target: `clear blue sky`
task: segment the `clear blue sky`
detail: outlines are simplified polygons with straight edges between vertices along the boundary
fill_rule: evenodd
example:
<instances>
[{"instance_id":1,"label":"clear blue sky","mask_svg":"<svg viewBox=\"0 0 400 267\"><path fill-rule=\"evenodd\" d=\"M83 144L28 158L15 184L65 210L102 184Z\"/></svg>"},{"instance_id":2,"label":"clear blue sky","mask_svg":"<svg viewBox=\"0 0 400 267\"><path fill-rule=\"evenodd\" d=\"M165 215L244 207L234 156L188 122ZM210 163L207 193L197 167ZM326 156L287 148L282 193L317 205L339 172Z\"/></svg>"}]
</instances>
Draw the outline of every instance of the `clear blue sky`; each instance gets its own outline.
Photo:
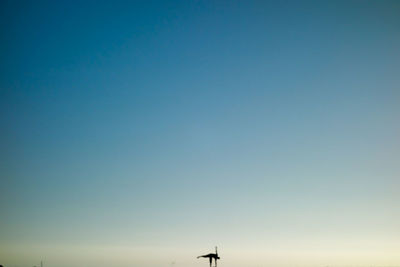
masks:
<instances>
[{"instance_id":1,"label":"clear blue sky","mask_svg":"<svg viewBox=\"0 0 400 267\"><path fill-rule=\"evenodd\" d=\"M0 49L0 258L4 267L30 267L44 260L47 267L103 267L207 266L208 262L194 258L219 246L222 259L219 266L258 267L400 265L400 191L400 4L396 1L144 1L133 2L48 1L0 1Z\"/></svg>"}]
</instances>

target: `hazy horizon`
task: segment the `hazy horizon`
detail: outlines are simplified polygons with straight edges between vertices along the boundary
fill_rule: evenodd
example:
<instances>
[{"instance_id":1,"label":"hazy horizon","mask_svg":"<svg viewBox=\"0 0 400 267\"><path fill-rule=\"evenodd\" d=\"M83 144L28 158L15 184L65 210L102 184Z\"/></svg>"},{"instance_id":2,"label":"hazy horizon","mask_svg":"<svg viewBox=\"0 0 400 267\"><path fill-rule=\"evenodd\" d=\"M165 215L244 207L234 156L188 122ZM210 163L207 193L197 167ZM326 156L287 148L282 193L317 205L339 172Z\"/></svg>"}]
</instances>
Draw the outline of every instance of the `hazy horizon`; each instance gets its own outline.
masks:
<instances>
[{"instance_id":1,"label":"hazy horizon","mask_svg":"<svg viewBox=\"0 0 400 267\"><path fill-rule=\"evenodd\" d=\"M44 261L46 267L179 267L183 266L208 267L208 260L195 257L212 251L218 246L221 257L217 267L333 267L400 266L400 2L395 1L55 1L1 1L0 144L0 264L6 267L31 267Z\"/></svg>"}]
</instances>

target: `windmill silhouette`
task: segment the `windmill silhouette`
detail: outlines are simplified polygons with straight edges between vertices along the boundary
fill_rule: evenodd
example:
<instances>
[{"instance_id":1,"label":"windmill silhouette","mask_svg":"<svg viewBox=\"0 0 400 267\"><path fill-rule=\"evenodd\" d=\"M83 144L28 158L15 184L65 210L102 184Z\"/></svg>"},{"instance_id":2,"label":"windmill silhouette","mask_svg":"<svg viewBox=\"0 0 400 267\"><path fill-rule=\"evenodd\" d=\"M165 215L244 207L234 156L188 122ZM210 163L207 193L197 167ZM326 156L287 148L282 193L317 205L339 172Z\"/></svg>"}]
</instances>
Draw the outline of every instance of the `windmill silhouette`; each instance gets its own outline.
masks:
<instances>
[{"instance_id":1,"label":"windmill silhouette","mask_svg":"<svg viewBox=\"0 0 400 267\"><path fill-rule=\"evenodd\" d=\"M218 256L217 247L215 247L215 253L211 253L204 255L199 256L196 258L209 258L210 267L212 266L212 261L214 258L215 263L215 267L217 267L217 260L221 258Z\"/></svg>"}]
</instances>

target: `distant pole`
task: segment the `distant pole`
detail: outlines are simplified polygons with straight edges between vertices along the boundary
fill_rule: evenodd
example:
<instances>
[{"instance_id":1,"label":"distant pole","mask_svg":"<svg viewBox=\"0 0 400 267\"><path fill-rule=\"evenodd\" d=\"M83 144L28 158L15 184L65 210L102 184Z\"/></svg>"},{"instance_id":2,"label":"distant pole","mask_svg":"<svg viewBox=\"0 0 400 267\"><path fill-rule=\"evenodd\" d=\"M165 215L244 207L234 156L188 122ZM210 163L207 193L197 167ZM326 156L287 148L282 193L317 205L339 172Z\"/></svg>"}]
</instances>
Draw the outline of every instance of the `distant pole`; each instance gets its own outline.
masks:
<instances>
[{"instance_id":1,"label":"distant pole","mask_svg":"<svg viewBox=\"0 0 400 267\"><path fill-rule=\"evenodd\" d=\"M43 261L41 261L41 267L43 267Z\"/></svg>"}]
</instances>

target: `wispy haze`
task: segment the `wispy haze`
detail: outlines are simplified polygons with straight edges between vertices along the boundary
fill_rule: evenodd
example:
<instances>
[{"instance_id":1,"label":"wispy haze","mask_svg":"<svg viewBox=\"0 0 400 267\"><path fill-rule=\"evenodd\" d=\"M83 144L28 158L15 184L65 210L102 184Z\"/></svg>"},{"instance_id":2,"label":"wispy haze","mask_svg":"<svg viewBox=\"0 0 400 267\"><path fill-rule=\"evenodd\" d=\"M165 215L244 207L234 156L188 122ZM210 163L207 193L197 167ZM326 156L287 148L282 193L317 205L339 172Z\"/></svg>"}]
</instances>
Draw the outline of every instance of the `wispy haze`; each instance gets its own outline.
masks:
<instances>
[{"instance_id":1,"label":"wispy haze","mask_svg":"<svg viewBox=\"0 0 400 267\"><path fill-rule=\"evenodd\" d=\"M207 260L195 256L213 251L215 245L219 245L221 257L219 267L368 266L400 266L400 4L396 1L142 1L133 2L2 1L0 5L1 56L0 65L0 263L6 267L33 267L43 259L46 267L159 267L209 266Z\"/></svg>"}]
</instances>

